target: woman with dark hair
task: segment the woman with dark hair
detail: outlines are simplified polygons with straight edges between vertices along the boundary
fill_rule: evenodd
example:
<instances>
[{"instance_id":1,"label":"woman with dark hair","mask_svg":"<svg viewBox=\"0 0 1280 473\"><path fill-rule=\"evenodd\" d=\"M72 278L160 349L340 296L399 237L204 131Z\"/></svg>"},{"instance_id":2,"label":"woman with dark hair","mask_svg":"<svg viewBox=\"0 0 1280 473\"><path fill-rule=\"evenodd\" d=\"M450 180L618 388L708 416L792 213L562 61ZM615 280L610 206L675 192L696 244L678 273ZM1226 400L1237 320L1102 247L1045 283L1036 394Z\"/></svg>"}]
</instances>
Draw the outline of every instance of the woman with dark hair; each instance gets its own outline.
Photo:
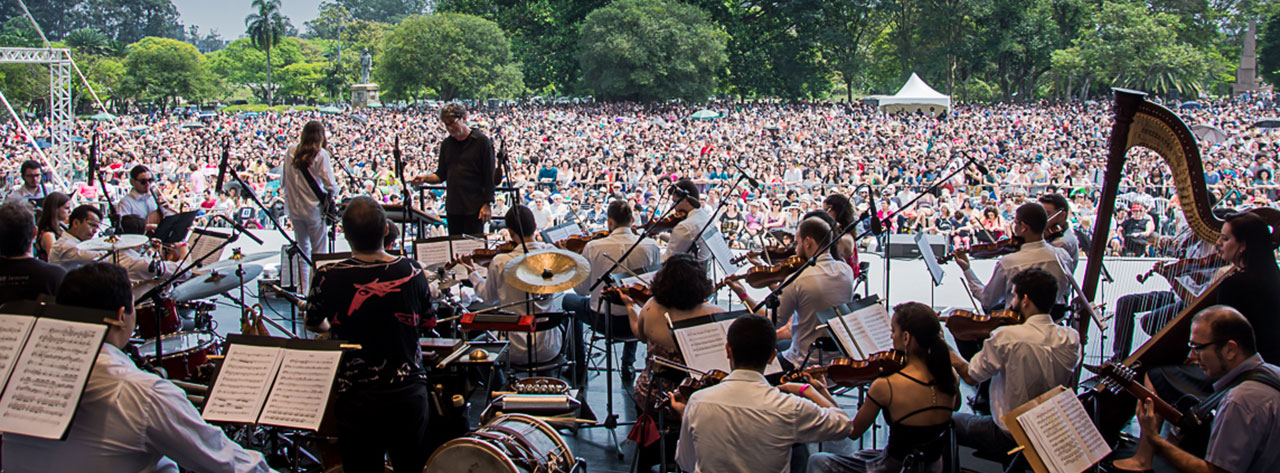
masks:
<instances>
[{"instance_id":1,"label":"woman with dark hair","mask_svg":"<svg viewBox=\"0 0 1280 473\"><path fill-rule=\"evenodd\" d=\"M63 227L67 222L72 209L72 205L69 195L59 192L54 192L46 196L42 204L42 210L37 220L38 239L35 246L35 256L42 261L48 261L49 254L57 239L61 237L63 232Z\"/></svg>"},{"instance_id":2,"label":"woman with dark hair","mask_svg":"<svg viewBox=\"0 0 1280 473\"><path fill-rule=\"evenodd\" d=\"M1217 246L1222 257L1234 264L1236 271L1224 278L1218 286L1217 303L1232 306L1242 313L1252 324L1258 340L1274 340L1280 337L1280 320L1275 315L1276 307L1280 307L1280 270L1277 266L1275 251L1277 244L1277 231L1272 229L1269 223L1256 214L1247 212L1229 216L1223 226ZM1260 343L1258 349L1264 360L1280 360L1280 344Z\"/></svg>"},{"instance_id":3,"label":"woman with dark hair","mask_svg":"<svg viewBox=\"0 0 1280 473\"><path fill-rule=\"evenodd\" d=\"M323 124L315 119L305 124L300 135L299 143L287 149L282 170L282 187L286 211L294 231L294 236L300 251L307 255L325 251L328 244L328 229L322 214L322 201L336 197L337 185L334 178L332 158L326 149L327 141ZM300 273L295 281L299 282L298 287L309 287L309 267L302 265Z\"/></svg>"},{"instance_id":4,"label":"woman with dark hair","mask_svg":"<svg viewBox=\"0 0 1280 473\"><path fill-rule=\"evenodd\" d=\"M894 349L904 352L908 361L904 369L873 381L867 398L870 402L864 403L854 418L851 439L860 438L882 412L889 427L888 443L881 456L863 467L862 461L851 457L822 453L811 456L808 468L811 472L851 471L884 472L901 472L905 460L911 455L924 468L911 471L942 472L941 457L952 413L959 407L958 380L951 366L950 355L937 314L927 305L914 301L895 306L892 321L892 337Z\"/></svg>"},{"instance_id":5,"label":"woman with dark hair","mask_svg":"<svg viewBox=\"0 0 1280 473\"><path fill-rule=\"evenodd\" d=\"M637 411L643 413L651 409L662 394L674 390L685 377L685 373L661 367L653 363L652 355L681 363L685 362L667 325L668 316L672 323L725 311L721 308L705 301L715 289L712 281L708 279L705 265L694 257L686 253L679 253L667 259L655 275L650 287L652 297L637 313L635 307L627 297L623 296L628 312L632 332L639 341L646 343L646 351L652 356L647 358L645 369L634 382L633 395ZM658 462L658 444L642 449L641 469L646 472L649 466ZM668 445L667 452L670 459L674 458L676 437L674 433L667 435Z\"/></svg>"},{"instance_id":6,"label":"woman with dark hair","mask_svg":"<svg viewBox=\"0 0 1280 473\"><path fill-rule=\"evenodd\" d=\"M834 221L833 229L843 229L852 223L855 218L853 206L849 198L841 194L832 194L824 199L823 206L825 211ZM854 240L856 230L843 235L834 247L836 259L847 262L853 268L855 279L859 275L857 246Z\"/></svg>"}]
</instances>

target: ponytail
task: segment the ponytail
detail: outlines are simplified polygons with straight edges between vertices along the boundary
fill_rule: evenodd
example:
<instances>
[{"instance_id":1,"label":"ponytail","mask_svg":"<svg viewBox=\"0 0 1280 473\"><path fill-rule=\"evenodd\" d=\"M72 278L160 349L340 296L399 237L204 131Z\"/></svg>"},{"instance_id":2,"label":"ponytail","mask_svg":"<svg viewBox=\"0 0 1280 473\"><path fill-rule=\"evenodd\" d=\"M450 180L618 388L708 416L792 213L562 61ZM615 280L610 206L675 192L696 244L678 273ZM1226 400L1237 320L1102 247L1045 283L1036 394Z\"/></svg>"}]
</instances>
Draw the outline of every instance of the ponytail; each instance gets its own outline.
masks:
<instances>
[{"instance_id":1,"label":"ponytail","mask_svg":"<svg viewBox=\"0 0 1280 473\"><path fill-rule=\"evenodd\" d=\"M913 353L908 355L924 356L926 366L939 390L948 395L955 395L958 391L958 380L950 362L950 352L943 336L937 313L928 306L918 302L907 302L894 307L894 318L901 330L910 334L918 343L923 353Z\"/></svg>"}]
</instances>

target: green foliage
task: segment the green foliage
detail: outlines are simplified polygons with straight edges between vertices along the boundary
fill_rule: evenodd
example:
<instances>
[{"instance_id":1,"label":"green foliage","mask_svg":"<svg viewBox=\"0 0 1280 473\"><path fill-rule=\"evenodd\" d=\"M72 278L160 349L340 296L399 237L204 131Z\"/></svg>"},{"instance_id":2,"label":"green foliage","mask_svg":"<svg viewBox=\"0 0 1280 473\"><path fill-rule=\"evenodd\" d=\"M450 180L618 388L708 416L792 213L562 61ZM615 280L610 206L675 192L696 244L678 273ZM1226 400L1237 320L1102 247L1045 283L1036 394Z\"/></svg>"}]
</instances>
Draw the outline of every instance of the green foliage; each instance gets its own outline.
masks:
<instances>
[{"instance_id":1,"label":"green foliage","mask_svg":"<svg viewBox=\"0 0 1280 473\"><path fill-rule=\"evenodd\" d=\"M351 13L354 18L368 21L386 23L396 23L411 15L423 14L427 12L427 8L430 4L429 0L337 0L337 3Z\"/></svg>"},{"instance_id":2,"label":"green foliage","mask_svg":"<svg viewBox=\"0 0 1280 473\"><path fill-rule=\"evenodd\" d=\"M252 45L251 39L243 38L233 42L223 49L206 55L207 68L230 83L249 88L257 99L267 103L266 53ZM295 38L284 38L271 48L271 63L273 68L280 68L306 60L302 50L302 42Z\"/></svg>"},{"instance_id":3,"label":"green foliage","mask_svg":"<svg viewBox=\"0 0 1280 473\"><path fill-rule=\"evenodd\" d=\"M1223 67L1229 67L1221 56L1178 40L1179 18L1169 13L1152 12L1142 5L1114 2L1103 3L1096 17L1096 24L1090 27L1091 34L1081 34L1075 43L1086 72L1101 85L1127 87L1164 95L1175 93L1194 96L1205 90L1207 81Z\"/></svg>"},{"instance_id":4,"label":"green foliage","mask_svg":"<svg viewBox=\"0 0 1280 473\"><path fill-rule=\"evenodd\" d=\"M414 98L433 91L446 101L456 98L505 98L517 95L523 91L522 77L518 63L512 61L509 42L496 23L471 15L448 13L441 13L429 16L409 16L385 36L381 55L375 59L374 77L383 87L384 93L389 98Z\"/></svg>"},{"instance_id":5,"label":"green foliage","mask_svg":"<svg viewBox=\"0 0 1280 473\"><path fill-rule=\"evenodd\" d=\"M695 7L672 0L618 0L589 14L583 23L580 47L584 84L598 97L607 99L652 100L680 99L702 102L715 91L717 76L727 62L725 47L727 36L712 23L707 13Z\"/></svg>"},{"instance_id":6,"label":"green foliage","mask_svg":"<svg viewBox=\"0 0 1280 473\"><path fill-rule=\"evenodd\" d=\"M18 16L7 19L0 31L0 45L11 47L42 47L42 41L38 33L32 26L30 22L23 16Z\"/></svg>"},{"instance_id":7,"label":"green foliage","mask_svg":"<svg viewBox=\"0 0 1280 473\"><path fill-rule=\"evenodd\" d=\"M127 44L136 42L147 36L164 37L177 37L183 33L182 28L178 21L178 10L170 0L83 0L72 10L67 10L60 13L73 18L73 29L88 27L97 28L112 39Z\"/></svg>"},{"instance_id":8,"label":"green foliage","mask_svg":"<svg viewBox=\"0 0 1280 473\"><path fill-rule=\"evenodd\" d=\"M300 101L315 102L323 98L323 89L320 85L320 81L324 78L327 64L318 62L305 63L301 62L291 64L280 69L278 77L281 95L293 98L295 103Z\"/></svg>"},{"instance_id":9,"label":"green foliage","mask_svg":"<svg viewBox=\"0 0 1280 473\"><path fill-rule=\"evenodd\" d=\"M1269 84L1280 84L1280 13L1274 13L1259 27L1257 47L1257 63L1259 74Z\"/></svg>"},{"instance_id":10,"label":"green foliage","mask_svg":"<svg viewBox=\"0 0 1280 473\"><path fill-rule=\"evenodd\" d=\"M202 84L208 80L202 64L203 58L192 44L165 38L147 37L129 46L129 51L124 63L126 69L122 89L124 93L131 97L159 102L162 107L166 107L179 97L198 98L202 90Z\"/></svg>"}]
</instances>

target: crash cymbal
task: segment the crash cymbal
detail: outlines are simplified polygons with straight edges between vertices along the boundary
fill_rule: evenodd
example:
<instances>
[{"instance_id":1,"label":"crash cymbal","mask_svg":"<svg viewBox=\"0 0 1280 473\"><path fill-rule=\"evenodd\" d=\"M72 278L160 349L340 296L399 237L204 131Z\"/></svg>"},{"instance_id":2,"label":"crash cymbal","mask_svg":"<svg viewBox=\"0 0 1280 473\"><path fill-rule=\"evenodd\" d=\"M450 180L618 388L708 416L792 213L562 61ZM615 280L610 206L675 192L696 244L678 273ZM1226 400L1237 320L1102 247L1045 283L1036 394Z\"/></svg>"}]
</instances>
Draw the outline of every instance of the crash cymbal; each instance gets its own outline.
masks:
<instances>
[{"instance_id":1,"label":"crash cymbal","mask_svg":"<svg viewBox=\"0 0 1280 473\"><path fill-rule=\"evenodd\" d=\"M235 271L231 270L224 272L214 271L210 273L194 277L173 289L169 294L172 299L179 302L187 302L211 297L235 288L252 281L262 274L264 267L254 264L247 264L243 266L244 274L243 278L236 276Z\"/></svg>"},{"instance_id":2,"label":"crash cymbal","mask_svg":"<svg viewBox=\"0 0 1280 473\"><path fill-rule=\"evenodd\" d=\"M135 304L143 302L141 299L152 289L164 283L164 279L150 279L148 280L144 280L132 285L131 291L135 300Z\"/></svg>"},{"instance_id":3,"label":"crash cymbal","mask_svg":"<svg viewBox=\"0 0 1280 473\"><path fill-rule=\"evenodd\" d=\"M149 242L148 238L142 235L127 234L109 237L101 237L83 241L76 245L78 249L86 251L112 251L130 249L141 247L145 245Z\"/></svg>"},{"instance_id":4,"label":"crash cymbal","mask_svg":"<svg viewBox=\"0 0 1280 473\"><path fill-rule=\"evenodd\" d=\"M506 283L524 292L538 294L551 294L572 288L589 277L590 265L581 255L561 249L546 249L529 253L512 260L504 268L503 277Z\"/></svg>"},{"instance_id":5,"label":"crash cymbal","mask_svg":"<svg viewBox=\"0 0 1280 473\"><path fill-rule=\"evenodd\" d=\"M209 271L229 269L233 269L239 265L274 258L279 256L279 251L269 251L245 254L240 253L238 248L233 250L232 255L226 259L201 267L199 271Z\"/></svg>"}]
</instances>

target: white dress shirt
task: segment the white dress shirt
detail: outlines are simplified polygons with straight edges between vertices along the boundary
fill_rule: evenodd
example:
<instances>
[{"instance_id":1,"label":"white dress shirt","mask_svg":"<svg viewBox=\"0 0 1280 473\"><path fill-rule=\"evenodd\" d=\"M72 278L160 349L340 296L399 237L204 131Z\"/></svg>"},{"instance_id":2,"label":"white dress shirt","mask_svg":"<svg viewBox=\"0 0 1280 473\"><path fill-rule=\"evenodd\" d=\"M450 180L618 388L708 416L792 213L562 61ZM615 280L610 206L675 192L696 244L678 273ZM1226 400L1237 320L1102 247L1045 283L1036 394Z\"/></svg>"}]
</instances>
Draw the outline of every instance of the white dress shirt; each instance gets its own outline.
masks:
<instances>
[{"instance_id":1,"label":"white dress shirt","mask_svg":"<svg viewBox=\"0 0 1280 473\"><path fill-rule=\"evenodd\" d=\"M525 254L525 245L517 245L513 251L496 255L488 267L487 276L482 276L472 271L468 276L476 289L477 296L488 303L509 304L525 300L536 295L524 292L504 282L504 268L511 261ZM536 332L533 363L541 363L552 359L560 352L563 340L563 326L554 330ZM520 332L509 332L508 336L511 342L509 358L514 364L525 365L529 362L528 353L527 334ZM533 313L556 312L561 310L560 297L556 296L532 303ZM530 253L543 249L551 248L551 245L540 242L527 242L527 248ZM518 314L528 314L528 304L519 304L502 310Z\"/></svg>"},{"instance_id":2,"label":"white dress shirt","mask_svg":"<svg viewBox=\"0 0 1280 473\"><path fill-rule=\"evenodd\" d=\"M188 470L202 472L271 472L261 453L245 450L227 438L220 429L206 423L188 400L184 392L169 381L138 369L130 358L114 345L104 344L96 360L65 440L51 440L6 433L3 443L4 471L10 473L81 472L114 473L179 473L178 464Z\"/></svg>"},{"instance_id":3,"label":"white dress shirt","mask_svg":"<svg viewBox=\"0 0 1280 473\"><path fill-rule=\"evenodd\" d=\"M789 349L779 355L797 366L802 363L812 344L825 333L817 330L819 323L816 313L853 300L853 277L852 268L845 262L836 260L828 253L822 253L814 266L805 269L795 282L785 288L779 297L778 324L791 323L792 344ZM821 363L826 355L831 353L815 350L809 360L810 363Z\"/></svg>"},{"instance_id":4,"label":"white dress shirt","mask_svg":"<svg viewBox=\"0 0 1280 473\"><path fill-rule=\"evenodd\" d=\"M847 413L838 407L824 408L804 398L784 393L769 384L760 372L740 369L734 371L717 385L695 392L691 397L685 409L677 448L676 461L685 472L789 472L792 444L834 440L846 437L852 433L853 427Z\"/></svg>"},{"instance_id":5,"label":"white dress shirt","mask_svg":"<svg viewBox=\"0 0 1280 473\"><path fill-rule=\"evenodd\" d=\"M135 215L144 218L160 208L152 195L139 193L134 190L131 190L116 203L117 211L121 216L128 215Z\"/></svg>"},{"instance_id":6,"label":"white dress shirt","mask_svg":"<svg viewBox=\"0 0 1280 473\"><path fill-rule=\"evenodd\" d=\"M672 229L666 250L662 253L662 260L665 261L674 255L687 252L696 238L710 219L711 213L705 206L689 212L685 219L680 222ZM711 254L704 243L698 241L695 257L700 260L706 260ZM714 228L708 228L708 232L712 232Z\"/></svg>"},{"instance_id":7,"label":"white dress shirt","mask_svg":"<svg viewBox=\"0 0 1280 473\"><path fill-rule=\"evenodd\" d=\"M629 227L623 226L612 231L607 237L588 242L583 250L582 255L590 264L591 272L589 277L573 289L576 294L586 296L592 285L608 270L614 266L613 260L617 260L640 238ZM624 268L635 270L657 264L661 262L661 251L652 239L646 239L639 244L614 273L625 273ZM601 283L595 290L590 292L591 298L590 308L595 311L603 314L607 312L602 303L600 295L605 286ZM626 306L613 305L611 311L613 316L625 316L627 312Z\"/></svg>"},{"instance_id":8,"label":"white dress shirt","mask_svg":"<svg viewBox=\"0 0 1280 473\"><path fill-rule=\"evenodd\" d=\"M1071 290L1064 268L1070 268L1070 262L1065 250L1047 244L1041 240L1034 242L1024 243L1019 251L1002 257L998 260L988 284L983 285L971 268L965 271L965 276L972 294L977 298L985 309L995 307L1012 299L1011 277L1028 268L1039 268L1054 276L1058 283L1057 303L1065 303Z\"/></svg>"},{"instance_id":9,"label":"white dress shirt","mask_svg":"<svg viewBox=\"0 0 1280 473\"><path fill-rule=\"evenodd\" d=\"M92 262L97 258L103 256L106 252L81 250L76 246L82 242L69 232L63 232L62 236L57 239L50 253L49 258L49 263L59 264L69 271L75 269Z\"/></svg>"},{"instance_id":10,"label":"white dress shirt","mask_svg":"<svg viewBox=\"0 0 1280 473\"><path fill-rule=\"evenodd\" d=\"M30 199L43 199L46 195L46 186L38 184L34 190L27 190L23 184L20 183L10 190L5 199L5 203L13 202L26 204L30 207Z\"/></svg>"},{"instance_id":11,"label":"white dress shirt","mask_svg":"<svg viewBox=\"0 0 1280 473\"><path fill-rule=\"evenodd\" d=\"M1062 236L1052 241L1050 245L1064 250L1068 259L1065 263L1067 264L1066 269L1073 275L1078 265L1079 257L1079 242L1073 230L1069 226Z\"/></svg>"},{"instance_id":12,"label":"white dress shirt","mask_svg":"<svg viewBox=\"0 0 1280 473\"><path fill-rule=\"evenodd\" d=\"M287 212L291 219L320 215L319 199L312 190L303 174L292 164L296 145L288 147L282 167L282 192ZM331 196L335 196L338 187L335 181L332 158L328 150L320 149L308 170L320 188Z\"/></svg>"},{"instance_id":13,"label":"white dress shirt","mask_svg":"<svg viewBox=\"0 0 1280 473\"><path fill-rule=\"evenodd\" d=\"M1078 334L1075 330L1054 324L1047 313L1030 316L1023 324L1007 325L996 329L984 343L980 352L974 355L969 365L969 375L977 381L992 380L990 395L991 412L998 426L1008 434L1008 429L1002 417L1011 410L1059 385L1069 386L1075 367L1081 359L1081 348Z\"/></svg>"}]
</instances>

